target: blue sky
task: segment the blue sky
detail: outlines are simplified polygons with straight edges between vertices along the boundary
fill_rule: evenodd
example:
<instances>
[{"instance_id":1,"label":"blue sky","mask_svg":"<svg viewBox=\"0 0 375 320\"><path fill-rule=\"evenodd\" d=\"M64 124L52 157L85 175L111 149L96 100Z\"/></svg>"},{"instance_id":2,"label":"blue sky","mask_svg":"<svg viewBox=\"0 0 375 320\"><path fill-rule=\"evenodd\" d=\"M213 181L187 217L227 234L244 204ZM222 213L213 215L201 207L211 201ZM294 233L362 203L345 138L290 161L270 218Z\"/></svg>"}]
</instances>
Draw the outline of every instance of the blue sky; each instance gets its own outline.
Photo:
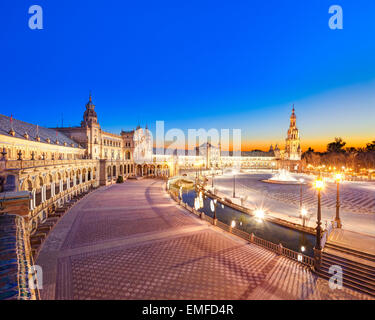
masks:
<instances>
[{"instance_id":1,"label":"blue sky","mask_svg":"<svg viewBox=\"0 0 375 320\"><path fill-rule=\"evenodd\" d=\"M63 116L65 125L79 125L91 89L102 128L112 132L147 124L153 129L156 120L164 120L167 128L241 128L246 148L263 147L275 142L284 143L292 103L295 104L303 147L324 145L336 136L341 136L351 144L358 145L375 138L374 129L375 107L375 22L375 2L371 0L345 0L221 1L94 1L65 0L61 1L19 1L1 0L0 7L2 14L0 36L1 45L0 112L22 120L46 126L60 125ZM28 7L34 4L42 5L44 13L44 30L30 30L28 26ZM344 30L331 30L328 26L329 15L328 9L331 4L340 4L344 12Z\"/></svg>"}]
</instances>

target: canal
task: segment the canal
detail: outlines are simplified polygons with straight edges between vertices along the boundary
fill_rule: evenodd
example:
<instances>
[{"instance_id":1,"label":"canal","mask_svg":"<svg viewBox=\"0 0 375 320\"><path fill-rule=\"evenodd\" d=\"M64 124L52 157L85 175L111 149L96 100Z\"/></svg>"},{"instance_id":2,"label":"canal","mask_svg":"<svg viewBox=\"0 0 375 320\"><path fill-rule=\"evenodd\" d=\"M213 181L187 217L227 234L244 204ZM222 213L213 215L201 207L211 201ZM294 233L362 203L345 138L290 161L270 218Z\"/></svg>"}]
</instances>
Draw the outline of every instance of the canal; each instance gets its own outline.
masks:
<instances>
[{"instance_id":1,"label":"canal","mask_svg":"<svg viewBox=\"0 0 375 320\"><path fill-rule=\"evenodd\" d=\"M218 220L228 225L231 225L232 221L235 221L235 227L250 234L252 233L256 236L263 239L277 244L281 243L283 246L296 252L302 253L313 258L313 248L315 244L315 236L295 229L290 228L262 219L256 217L239 211L230 207L223 205L218 202L216 209L216 216ZM195 190L185 190L182 191L182 198L183 202L188 204L190 207L194 207L194 205L196 194ZM203 207L197 210L213 218L214 214L210 207L211 198L207 197L203 197ZM171 186L172 189L178 190Z\"/></svg>"}]
</instances>

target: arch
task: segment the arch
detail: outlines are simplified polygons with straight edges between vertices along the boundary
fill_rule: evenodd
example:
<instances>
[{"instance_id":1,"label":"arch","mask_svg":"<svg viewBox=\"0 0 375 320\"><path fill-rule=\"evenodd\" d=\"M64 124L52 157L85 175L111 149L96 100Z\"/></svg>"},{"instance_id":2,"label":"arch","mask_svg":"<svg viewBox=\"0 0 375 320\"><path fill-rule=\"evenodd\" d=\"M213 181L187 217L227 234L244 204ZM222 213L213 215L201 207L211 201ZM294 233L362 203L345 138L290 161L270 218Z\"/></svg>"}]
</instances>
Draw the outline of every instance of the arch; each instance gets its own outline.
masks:
<instances>
[{"instance_id":1,"label":"arch","mask_svg":"<svg viewBox=\"0 0 375 320\"><path fill-rule=\"evenodd\" d=\"M148 174L148 165L144 164L142 168L142 174L143 176L147 176Z\"/></svg>"},{"instance_id":2,"label":"arch","mask_svg":"<svg viewBox=\"0 0 375 320\"><path fill-rule=\"evenodd\" d=\"M111 176L116 177L117 173L117 170L116 165L113 165L113 175Z\"/></svg>"},{"instance_id":3,"label":"arch","mask_svg":"<svg viewBox=\"0 0 375 320\"><path fill-rule=\"evenodd\" d=\"M55 187L54 194L56 195L60 193L60 186L62 182L62 176L60 172L57 172L55 178Z\"/></svg>"},{"instance_id":4,"label":"arch","mask_svg":"<svg viewBox=\"0 0 375 320\"><path fill-rule=\"evenodd\" d=\"M75 174L74 170L71 170L69 174L69 182L70 180L69 188L72 188L74 185Z\"/></svg>"},{"instance_id":5,"label":"arch","mask_svg":"<svg viewBox=\"0 0 375 320\"><path fill-rule=\"evenodd\" d=\"M112 168L113 167L109 166L107 168L107 175L108 179L111 179L112 177Z\"/></svg>"},{"instance_id":6,"label":"arch","mask_svg":"<svg viewBox=\"0 0 375 320\"><path fill-rule=\"evenodd\" d=\"M150 165L150 175L154 176L155 174L155 165Z\"/></svg>"},{"instance_id":7,"label":"arch","mask_svg":"<svg viewBox=\"0 0 375 320\"><path fill-rule=\"evenodd\" d=\"M88 168L88 181L91 181L92 179L92 169L90 168Z\"/></svg>"},{"instance_id":8,"label":"arch","mask_svg":"<svg viewBox=\"0 0 375 320\"><path fill-rule=\"evenodd\" d=\"M86 176L87 171L85 167L82 171L82 182L87 182L86 178L87 174Z\"/></svg>"},{"instance_id":9,"label":"arch","mask_svg":"<svg viewBox=\"0 0 375 320\"><path fill-rule=\"evenodd\" d=\"M75 179L76 183L76 185L79 185L80 184L80 180L81 170L79 169L77 169L75 177L76 181Z\"/></svg>"},{"instance_id":10,"label":"arch","mask_svg":"<svg viewBox=\"0 0 375 320\"><path fill-rule=\"evenodd\" d=\"M128 149L125 153L125 159L127 160L131 160L131 154L129 150Z\"/></svg>"},{"instance_id":11,"label":"arch","mask_svg":"<svg viewBox=\"0 0 375 320\"><path fill-rule=\"evenodd\" d=\"M35 205L36 207L40 205L43 201L44 195L43 197L44 187L44 182L42 177L40 176L39 175L36 179L35 186L36 190L35 197Z\"/></svg>"},{"instance_id":12,"label":"arch","mask_svg":"<svg viewBox=\"0 0 375 320\"><path fill-rule=\"evenodd\" d=\"M24 181L22 185L22 191L28 191L32 192L33 188L33 184L31 180L29 179L28 179Z\"/></svg>"},{"instance_id":13,"label":"arch","mask_svg":"<svg viewBox=\"0 0 375 320\"><path fill-rule=\"evenodd\" d=\"M162 174L161 165L157 165L156 170L156 174L157 176L161 176Z\"/></svg>"},{"instance_id":14,"label":"arch","mask_svg":"<svg viewBox=\"0 0 375 320\"><path fill-rule=\"evenodd\" d=\"M138 176L142 176L142 167L139 163L136 167L136 175Z\"/></svg>"},{"instance_id":15,"label":"arch","mask_svg":"<svg viewBox=\"0 0 375 320\"><path fill-rule=\"evenodd\" d=\"M46 177L45 182L45 200L46 200L50 199L53 195L52 192L53 180L53 176L50 174L49 173Z\"/></svg>"}]
</instances>

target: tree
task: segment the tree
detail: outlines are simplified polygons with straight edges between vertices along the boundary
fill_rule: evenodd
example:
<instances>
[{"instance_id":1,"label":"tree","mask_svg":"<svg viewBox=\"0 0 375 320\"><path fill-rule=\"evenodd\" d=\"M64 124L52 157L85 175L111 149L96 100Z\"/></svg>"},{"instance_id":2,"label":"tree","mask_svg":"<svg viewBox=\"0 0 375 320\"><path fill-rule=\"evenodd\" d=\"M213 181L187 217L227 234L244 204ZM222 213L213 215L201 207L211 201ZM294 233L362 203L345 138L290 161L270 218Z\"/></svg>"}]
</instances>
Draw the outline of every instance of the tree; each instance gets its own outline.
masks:
<instances>
[{"instance_id":1,"label":"tree","mask_svg":"<svg viewBox=\"0 0 375 320\"><path fill-rule=\"evenodd\" d=\"M372 152L375 151L375 141L370 142L372 143L367 143L366 147L366 151L368 152Z\"/></svg>"},{"instance_id":2,"label":"tree","mask_svg":"<svg viewBox=\"0 0 375 320\"><path fill-rule=\"evenodd\" d=\"M334 142L329 143L327 146L327 152L344 153L345 153L345 150L342 148L346 145L346 141L345 143L342 138L338 137L336 137Z\"/></svg>"}]
</instances>

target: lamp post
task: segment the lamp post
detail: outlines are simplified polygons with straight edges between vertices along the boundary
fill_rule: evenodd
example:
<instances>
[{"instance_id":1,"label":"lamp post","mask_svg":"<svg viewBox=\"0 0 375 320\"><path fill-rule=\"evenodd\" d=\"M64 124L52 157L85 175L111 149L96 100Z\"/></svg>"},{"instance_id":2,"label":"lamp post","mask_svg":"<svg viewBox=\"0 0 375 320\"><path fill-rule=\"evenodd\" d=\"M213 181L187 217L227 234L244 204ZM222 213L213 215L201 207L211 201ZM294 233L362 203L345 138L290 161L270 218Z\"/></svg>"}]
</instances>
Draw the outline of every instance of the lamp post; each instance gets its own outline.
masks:
<instances>
[{"instance_id":1,"label":"lamp post","mask_svg":"<svg viewBox=\"0 0 375 320\"><path fill-rule=\"evenodd\" d=\"M299 179L300 183L300 209L302 210L303 194L303 187L304 179L300 178L302 179Z\"/></svg>"},{"instance_id":2,"label":"lamp post","mask_svg":"<svg viewBox=\"0 0 375 320\"><path fill-rule=\"evenodd\" d=\"M314 181L314 186L317 191L318 197L317 220L316 235L316 244L314 249L315 267L318 271L320 269L321 263L321 231L322 233L321 224L321 191L324 187L324 183L321 177L320 176Z\"/></svg>"},{"instance_id":3,"label":"lamp post","mask_svg":"<svg viewBox=\"0 0 375 320\"><path fill-rule=\"evenodd\" d=\"M233 176L233 198L235 198L236 197L235 192L235 186L236 188L235 184L236 182L235 177L235 173Z\"/></svg>"},{"instance_id":4,"label":"lamp post","mask_svg":"<svg viewBox=\"0 0 375 320\"><path fill-rule=\"evenodd\" d=\"M304 228L305 226L306 217L308 213L307 209L303 208L301 208L301 212L300 212L301 214L303 225Z\"/></svg>"},{"instance_id":5,"label":"lamp post","mask_svg":"<svg viewBox=\"0 0 375 320\"><path fill-rule=\"evenodd\" d=\"M337 189L336 206L336 214L335 221L338 229L342 227L342 225L340 217L340 183L343 179L343 175L339 173L335 175L335 177Z\"/></svg>"},{"instance_id":6,"label":"lamp post","mask_svg":"<svg viewBox=\"0 0 375 320\"><path fill-rule=\"evenodd\" d=\"M211 210L213 213L214 214L213 219L213 224L216 225L217 225L217 218L216 213L217 203L217 199L212 199L210 205Z\"/></svg>"}]
</instances>

